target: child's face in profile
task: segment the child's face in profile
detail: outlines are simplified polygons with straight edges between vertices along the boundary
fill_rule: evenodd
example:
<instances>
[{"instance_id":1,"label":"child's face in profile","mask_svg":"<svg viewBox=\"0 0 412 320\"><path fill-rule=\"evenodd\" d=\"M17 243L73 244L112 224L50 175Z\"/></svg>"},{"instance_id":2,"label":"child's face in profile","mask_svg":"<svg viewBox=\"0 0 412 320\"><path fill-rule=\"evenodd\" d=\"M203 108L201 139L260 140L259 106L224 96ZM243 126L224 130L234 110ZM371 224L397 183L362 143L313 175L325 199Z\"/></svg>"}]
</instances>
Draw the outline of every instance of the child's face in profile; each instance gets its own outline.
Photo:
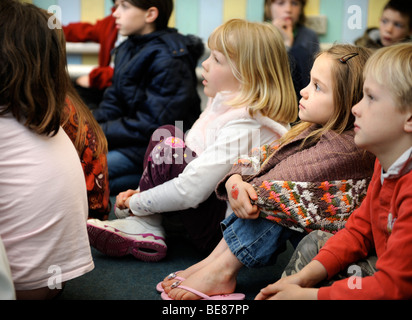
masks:
<instances>
[{"instance_id":1,"label":"child's face in profile","mask_svg":"<svg viewBox=\"0 0 412 320\"><path fill-rule=\"evenodd\" d=\"M299 107L299 118L303 121L315 123L320 125L324 125L328 122L332 115L334 110L334 104L332 83L332 59L326 54L322 54L316 59L311 72L311 80L309 84L306 88L302 89L300 93L302 97Z\"/></svg>"},{"instance_id":2,"label":"child's face in profile","mask_svg":"<svg viewBox=\"0 0 412 320\"><path fill-rule=\"evenodd\" d=\"M387 87L378 83L371 77L367 75L364 84L364 97L358 104L353 107L352 111L356 118L355 123L355 143L359 146L371 152L379 157L381 155L396 154L393 149L396 144L404 135L404 125L406 115L399 111L393 98Z\"/></svg>"},{"instance_id":3,"label":"child's face in profile","mask_svg":"<svg viewBox=\"0 0 412 320\"><path fill-rule=\"evenodd\" d=\"M224 54L216 50L212 50L209 58L202 63L203 71L202 75L204 79L203 83L204 87L204 92L206 96L213 98L218 92L227 91L234 92L238 91L240 87L240 83L236 78L233 73L230 65Z\"/></svg>"},{"instance_id":4,"label":"child's face in profile","mask_svg":"<svg viewBox=\"0 0 412 320\"><path fill-rule=\"evenodd\" d=\"M380 35L383 46L390 46L400 42L411 35L411 31L409 27L409 18L403 15L399 12L391 9L388 9L383 12L380 22Z\"/></svg>"},{"instance_id":5,"label":"child's face in profile","mask_svg":"<svg viewBox=\"0 0 412 320\"><path fill-rule=\"evenodd\" d=\"M142 35L153 32L153 26L147 22L147 11L139 8L124 0L120 0L115 2L119 5L113 13L113 17L116 18L116 26L119 30L119 34L123 36L138 35Z\"/></svg>"}]
</instances>

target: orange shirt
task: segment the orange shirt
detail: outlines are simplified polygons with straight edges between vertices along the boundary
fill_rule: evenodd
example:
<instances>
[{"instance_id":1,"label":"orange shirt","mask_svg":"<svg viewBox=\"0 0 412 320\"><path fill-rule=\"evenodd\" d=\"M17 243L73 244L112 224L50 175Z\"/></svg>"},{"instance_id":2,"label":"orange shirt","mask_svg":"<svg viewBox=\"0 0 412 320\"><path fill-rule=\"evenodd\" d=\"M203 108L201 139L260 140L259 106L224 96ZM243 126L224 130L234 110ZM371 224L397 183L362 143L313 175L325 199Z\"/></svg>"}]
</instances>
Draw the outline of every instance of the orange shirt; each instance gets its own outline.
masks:
<instances>
[{"instance_id":1,"label":"orange shirt","mask_svg":"<svg viewBox=\"0 0 412 320\"><path fill-rule=\"evenodd\" d=\"M85 142L85 146L83 150L78 151L86 181L89 210L89 217L91 217L106 220L110 211L109 199L110 195L108 175L108 168L106 154L102 154L96 158L93 154L96 147L95 142L96 138L95 134L86 123L84 130L87 131ZM78 130L78 123L76 115L76 110L71 102L66 98L66 107L65 111L70 113L69 119L63 128L73 143L75 142Z\"/></svg>"}]
</instances>

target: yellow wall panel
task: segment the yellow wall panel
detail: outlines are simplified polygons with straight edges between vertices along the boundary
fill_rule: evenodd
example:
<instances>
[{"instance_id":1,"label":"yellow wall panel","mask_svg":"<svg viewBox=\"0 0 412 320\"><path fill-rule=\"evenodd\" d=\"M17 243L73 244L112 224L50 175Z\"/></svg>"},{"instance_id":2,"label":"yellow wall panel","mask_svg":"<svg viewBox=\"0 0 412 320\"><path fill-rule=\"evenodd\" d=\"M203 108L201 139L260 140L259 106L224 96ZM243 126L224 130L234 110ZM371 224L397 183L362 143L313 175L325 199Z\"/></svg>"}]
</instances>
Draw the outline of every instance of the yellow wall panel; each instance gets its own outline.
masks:
<instances>
[{"instance_id":1,"label":"yellow wall panel","mask_svg":"<svg viewBox=\"0 0 412 320\"><path fill-rule=\"evenodd\" d=\"M246 19L246 16L247 0L224 0L223 17L223 21L227 21L231 19L236 18Z\"/></svg>"},{"instance_id":2,"label":"yellow wall panel","mask_svg":"<svg viewBox=\"0 0 412 320\"><path fill-rule=\"evenodd\" d=\"M83 55L82 58L82 63L86 65L98 65L98 56L96 55Z\"/></svg>"},{"instance_id":3,"label":"yellow wall panel","mask_svg":"<svg viewBox=\"0 0 412 320\"><path fill-rule=\"evenodd\" d=\"M312 15L319 15L320 11L320 0L308 0L305 7L305 15L311 16Z\"/></svg>"},{"instance_id":4,"label":"yellow wall panel","mask_svg":"<svg viewBox=\"0 0 412 320\"><path fill-rule=\"evenodd\" d=\"M88 0L86 1L81 1L81 21L95 23L97 19L102 19L105 15L104 8L105 8L104 4L104 0Z\"/></svg>"},{"instance_id":5,"label":"yellow wall panel","mask_svg":"<svg viewBox=\"0 0 412 320\"><path fill-rule=\"evenodd\" d=\"M368 27L378 27L380 23L380 18L382 14L383 10L388 1L389 0L369 0L368 24Z\"/></svg>"},{"instance_id":6,"label":"yellow wall panel","mask_svg":"<svg viewBox=\"0 0 412 320\"><path fill-rule=\"evenodd\" d=\"M174 2L174 9L171 16L169 20L169 22L168 26L174 28L176 25L176 17L175 13L176 9L176 0L172 1Z\"/></svg>"}]
</instances>

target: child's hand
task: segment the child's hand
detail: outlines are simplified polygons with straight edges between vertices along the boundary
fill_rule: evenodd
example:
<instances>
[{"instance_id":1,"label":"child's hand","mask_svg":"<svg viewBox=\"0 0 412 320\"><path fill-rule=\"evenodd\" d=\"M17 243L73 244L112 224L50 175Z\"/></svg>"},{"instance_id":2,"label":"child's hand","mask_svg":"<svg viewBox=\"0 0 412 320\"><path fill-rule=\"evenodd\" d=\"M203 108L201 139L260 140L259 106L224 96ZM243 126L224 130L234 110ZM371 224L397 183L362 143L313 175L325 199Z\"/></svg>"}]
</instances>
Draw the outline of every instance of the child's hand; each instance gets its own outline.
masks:
<instances>
[{"instance_id":1,"label":"child's hand","mask_svg":"<svg viewBox=\"0 0 412 320\"><path fill-rule=\"evenodd\" d=\"M130 197L139 192L138 190L127 190L127 191L119 193L119 194L116 198L116 207L122 210L129 208L129 203Z\"/></svg>"},{"instance_id":2,"label":"child's hand","mask_svg":"<svg viewBox=\"0 0 412 320\"><path fill-rule=\"evenodd\" d=\"M243 181L241 175L233 175L226 183L226 188L228 195L230 205L235 214L238 218L245 219L258 219L260 211L256 205L251 205L251 200L257 200L257 195L252 185Z\"/></svg>"},{"instance_id":3,"label":"child's hand","mask_svg":"<svg viewBox=\"0 0 412 320\"><path fill-rule=\"evenodd\" d=\"M294 42L293 25L293 23L291 19L283 20L285 19L276 19L272 21L273 25L278 28L284 40L285 45L288 47L292 47Z\"/></svg>"},{"instance_id":4,"label":"child's hand","mask_svg":"<svg viewBox=\"0 0 412 320\"><path fill-rule=\"evenodd\" d=\"M313 260L300 271L287 277L282 278L275 283L268 286L262 289L255 299L258 300L299 300L303 299L308 300L317 300L318 289L312 288L313 287L322 280L327 278L327 272L324 266L320 262Z\"/></svg>"},{"instance_id":5,"label":"child's hand","mask_svg":"<svg viewBox=\"0 0 412 320\"><path fill-rule=\"evenodd\" d=\"M275 283L261 290L260 294L254 300L317 300L318 289L312 288L303 288L299 285L287 283Z\"/></svg>"},{"instance_id":6,"label":"child's hand","mask_svg":"<svg viewBox=\"0 0 412 320\"><path fill-rule=\"evenodd\" d=\"M255 300L271 300L279 298L279 296L275 297L277 294L283 291L288 289L288 287L291 287L296 286L295 289L297 288L301 288L301 282L299 276L299 274L295 274L288 277L282 278L275 283L269 285L261 290L257 296L256 295Z\"/></svg>"}]
</instances>

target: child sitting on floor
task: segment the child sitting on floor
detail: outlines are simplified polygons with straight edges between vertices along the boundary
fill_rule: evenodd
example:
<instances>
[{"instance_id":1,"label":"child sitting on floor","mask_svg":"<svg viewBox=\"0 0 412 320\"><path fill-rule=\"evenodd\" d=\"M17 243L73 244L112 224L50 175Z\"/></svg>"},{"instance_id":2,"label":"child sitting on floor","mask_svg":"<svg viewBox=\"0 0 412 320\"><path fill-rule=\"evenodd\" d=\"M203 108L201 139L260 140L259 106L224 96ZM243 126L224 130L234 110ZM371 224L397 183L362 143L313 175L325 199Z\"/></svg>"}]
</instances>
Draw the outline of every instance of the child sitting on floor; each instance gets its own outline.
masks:
<instances>
[{"instance_id":1,"label":"child sitting on floor","mask_svg":"<svg viewBox=\"0 0 412 320\"><path fill-rule=\"evenodd\" d=\"M307 236L298 247L285 271L288 276L262 290L256 299L381 299L386 300L391 299L404 300L412 298L412 219L412 44L399 44L394 46L378 50L366 64L365 71L364 99L352 109L356 118L355 127L355 144L375 154L377 158L374 174L367 195L360 208L353 213L344 229L329 239L323 247L325 236L316 232ZM360 265L351 266L352 277L335 282L330 286L315 287L323 280L329 280L352 264L364 259ZM317 255L318 247L322 248ZM377 259L372 257L376 254Z\"/></svg>"},{"instance_id":2,"label":"child sitting on floor","mask_svg":"<svg viewBox=\"0 0 412 320\"><path fill-rule=\"evenodd\" d=\"M290 73L287 53L280 34L275 27L268 24L254 23L236 19L229 21L215 30L209 38L210 56L203 64L204 92L210 99L206 109L183 140L183 132L176 134L176 128L160 128L153 136L145 158L145 170L138 190L132 190L119 194L116 200L117 209L126 209L125 215L132 217L106 222L90 219L88 223L89 235L92 245L108 255L119 256L131 253L139 259L157 261L165 257L166 253L165 233L161 224L161 219L176 213L184 227L184 231L199 251L209 253L221 239L220 223L225 217L227 206L226 202L216 198L214 191L216 185L230 170L238 157L249 152L251 147L277 140L286 133L290 123L297 118L297 103ZM248 63L251 56L254 56L254 63Z\"/></svg>"},{"instance_id":3,"label":"child sitting on floor","mask_svg":"<svg viewBox=\"0 0 412 320\"><path fill-rule=\"evenodd\" d=\"M0 235L7 253L17 299L49 299L55 297L63 288L64 283L85 274L94 268L86 227L88 212L87 192L84 174L75 147L60 125L70 81L67 75L66 62L62 57L62 48L56 32L48 27L48 17L43 10L33 5L13 0L2 0L0 4L0 105Z\"/></svg>"},{"instance_id":4,"label":"child sitting on floor","mask_svg":"<svg viewBox=\"0 0 412 320\"><path fill-rule=\"evenodd\" d=\"M199 293L216 296L232 294L235 290L237 273L244 265L250 268L265 266L273 263L277 256L283 249L287 240L297 243L308 232L319 229L334 232L344 227L346 221L354 209L359 206L364 196L373 171L374 156L357 147L354 142L354 118L351 112L351 107L362 99L362 68L370 55L370 50L349 45L336 45L317 57L311 72L311 81L307 87L301 91L300 111L299 116L302 122L294 127L280 142L280 147L264 154L262 167L256 175L245 174L245 170L256 162L252 157L238 162L231 171L217 186L218 195L229 200L234 213L223 222L224 238L208 257L191 267L179 273L179 277L186 280L182 281L166 278L163 283L164 291L161 298L181 300L199 299Z\"/></svg>"}]
</instances>

